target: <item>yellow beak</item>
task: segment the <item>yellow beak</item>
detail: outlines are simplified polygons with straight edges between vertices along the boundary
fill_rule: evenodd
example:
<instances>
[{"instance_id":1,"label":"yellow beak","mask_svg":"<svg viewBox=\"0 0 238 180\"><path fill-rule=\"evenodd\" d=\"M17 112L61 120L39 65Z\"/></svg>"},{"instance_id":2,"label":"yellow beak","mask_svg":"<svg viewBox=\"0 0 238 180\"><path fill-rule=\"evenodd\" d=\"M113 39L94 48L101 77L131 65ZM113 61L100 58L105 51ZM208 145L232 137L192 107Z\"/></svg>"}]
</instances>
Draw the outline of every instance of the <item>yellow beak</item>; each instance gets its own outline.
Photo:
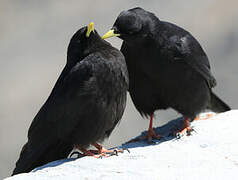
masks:
<instances>
[{"instance_id":1,"label":"yellow beak","mask_svg":"<svg viewBox=\"0 0 238 180\"><path fill-rule=\"evenodd\" d=\"M102 39L105 39L116 36L120 36L120 34L115 34L113 29L110 30L105 34L102 36Z\"/></svg>"},{"instance_id":2,"label":"yellow beak","mask_svg":"<svg viewBox=\"0 0 238 180\"><path fill-rule=\"evenodd\" d=\"M92 21L88 26L86 34L86 37L89 37L92 31L94 32L94 23Z\"/></svg>"}]
</instances>

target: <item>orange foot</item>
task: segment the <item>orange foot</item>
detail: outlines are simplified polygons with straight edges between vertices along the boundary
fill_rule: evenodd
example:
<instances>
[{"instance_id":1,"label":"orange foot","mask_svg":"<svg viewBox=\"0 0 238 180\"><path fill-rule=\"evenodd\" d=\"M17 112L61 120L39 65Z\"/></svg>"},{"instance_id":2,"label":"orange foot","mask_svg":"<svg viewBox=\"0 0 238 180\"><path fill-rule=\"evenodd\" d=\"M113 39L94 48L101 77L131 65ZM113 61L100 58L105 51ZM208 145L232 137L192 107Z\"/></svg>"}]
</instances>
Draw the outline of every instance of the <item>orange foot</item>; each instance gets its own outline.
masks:
<instances>
[{"instance_id":1,"label":"orange foot","mask_svg":"<svg viewBox=\"0 0 238 180\"><path fill-rule=\"evenodd\" d=\"M159 139L162 137L158 134L156 134L153 128L149 128L149 129L146 135L141 136L137 138L130 140L129 142L145 141L147 140L148 143L150 144L152 143L152 139Z\"/></svg>"},{"instance_id":2,"label":"orange foot","mask_svg":"<svg viewBox=\"0 0 238 180\"><path fill-rule=\"evenodd\" d=\"M186 134L189 135L191 135L191 132L195 130L191 127L190 126L189 119L190 118L186 117L183 127L184 128L182 128L178 131L174 133L176 134L177 138L180 138ZM213 117L216 114L214 113L207 113L207 114L200 116L196 116L196 119L195 117L194 121L201 120L206 120Z\"/></svg>"},{"instance_id":3,"label":"orange foot","mask_svg":"<svg viewBox=\"0 0 238 180\"><path fill-rule=\"evenodd\" d=\"M143 140L147 140L149 144L150 143L152 142L152 139L160 139L160 135L157 135L154 130L153 128L149 128L147 134L148 135L142 136L138 139Z\"/></svg>"},{"instance_id":4,"label":"orange foot","mask_svg":"<svg viewBox=\"0 0 238 180\"><path fill-rule=\"evenodd\" d=\"M107 155L111 156L114 155L118 155L118 153L122 153L125 151L122 149L117 149L117 148L109 150L105 148L97 143L93 143L95 144L91 144L99 150L94 150L93 152L95 153ZM127 150L128 152L130 151L128 150Z\"/></svg>"},{"instance_id":5,"label":"orange foot","mask_svg":"<svg viewBox=\"0 0 238 180\"><path fill-rule=\"evenodd\" d=\"M178 139L185 135L186 133L188 136L191 135L191 132L194 131L192 127L190 127L189 118L187 117L186 116L185 121L183 126L179 131L175 132L176 136Z\"/></svg>"},{"instance_id":6,"label":"orange foot","mask_svg":"<svg viewBox=\"0 0 238 180\"><path fill-rule=\"evenodd\" d=\"M150 120L149 128L147 134L148 135L142 136L141 136L138 138L133 139L128 142L134 142L143 140L147 140L147 141L149 144L152 143L152 139L160 139L161 136L159 134L157 135L152 127L153 125L153 119L154 115L152 114L151 113Z\"/></svg>"},{"instance_id":7,"label":"orange foot","mask_svg":"<svg viewBox=\"0 0 238 180\"><path fill-rule=\"evenodd\" d=\"M95 153L94 155L93 150L85 150L87 149L80 147L82 146L76 146L77 149L83 153L83 155L87 156L91 156L95 158L109 157L110 156L104 153L96 154Z\"/></svg>"},{"instance_id":8,"label":"orange foot","mask_svg":"<svg viewBox=\"0 0 238 180\"><path fill-rule=\"evenodd\" d=\"M157 135L152 127L153 121L154 114L153 116L153 113L150 117L150 121L149 128L147 133L148 134L144 136L140 136L139 138L132 139L132 140L128 142L134 142L142 140L147 140L148 143L152 143L152 139L160 139L161 136L159 134Z\"/></svg>"}]
</instances>

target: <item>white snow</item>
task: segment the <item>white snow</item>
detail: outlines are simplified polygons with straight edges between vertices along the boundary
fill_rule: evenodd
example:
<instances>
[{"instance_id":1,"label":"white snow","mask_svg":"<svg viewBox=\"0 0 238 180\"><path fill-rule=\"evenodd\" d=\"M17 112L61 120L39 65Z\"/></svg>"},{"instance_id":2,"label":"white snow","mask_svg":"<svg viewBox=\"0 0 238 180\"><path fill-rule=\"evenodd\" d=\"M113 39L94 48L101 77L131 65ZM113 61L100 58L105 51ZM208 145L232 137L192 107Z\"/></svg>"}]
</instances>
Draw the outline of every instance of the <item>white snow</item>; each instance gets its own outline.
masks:
<instances>
[{"instance_id":1,"label":"white snow","mask_svg":"<svg viewBox=\"0 0 238 180\"><path fill-rule=\"evenodd\" d=\"M175 120L161 128L157 128L157 131L161 133L164 137L160 141L156 141L157 144L149 145L144 142L128 143L121 146L125 148L128 147L131 153L125 152L117 156L113 156L108 158L98 159L91 157L85 157L77 159L69 159L53 162L39 168L34 172L21 174L5 179L8 180L43 180L54 179L61 180L65 179L69 180L80 179L89 180L93 179L114 180L132 179L165 180L212 180L227 179L234 180L238 178L238 110L233 110L228 112L215 115L211 118L207 120L195 121L192 124L194 131L191 136L183 136L180 140L171 136L171 133L177 125L182 123L181 119Z\"/></svg>"}]
</instances>

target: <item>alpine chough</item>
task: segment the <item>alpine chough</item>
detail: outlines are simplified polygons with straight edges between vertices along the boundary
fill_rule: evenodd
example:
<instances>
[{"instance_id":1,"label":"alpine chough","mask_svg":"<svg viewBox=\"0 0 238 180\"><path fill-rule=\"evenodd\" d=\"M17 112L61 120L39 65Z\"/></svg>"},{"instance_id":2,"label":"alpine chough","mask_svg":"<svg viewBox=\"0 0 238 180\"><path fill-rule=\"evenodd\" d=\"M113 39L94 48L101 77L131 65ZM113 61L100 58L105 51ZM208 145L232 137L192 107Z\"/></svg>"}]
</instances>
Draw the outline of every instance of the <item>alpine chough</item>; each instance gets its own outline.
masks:
<instances>
[{"instance_id":1,"label":"alpine chough","mask_svg":"<svg viewBox=\"0 0 238 180\"><path fill-rule=\"evenodd\" d=\"M67 58L67 62L49 97L33 120L28 132L28 141L23 147L21 151L20 156L12 175L30 171L35 168L49 162L67 157L74 147L77 148L87 155L91 155L95 157L100 157L106 153L109 152L97 143L102 141L109 136L122 117L126 104L126 94L129 87L128 74L125 59L121 52L113 47L107 42L102 39L94 29L92 22L88 27L83 27L74 34L68 46ZM86 149L90 144L95 146L101 154L94 154Z\"/></svg>"},{"instance_id":2,"label":"alpine chough","mask_svg":"<svg viewBox=\"0 0 238 180\"><path fill-rule=\"evenodd\" d=\"M150 116L150 124L147 136L150 142L151 137L160 137L154 133L152 126L153 114L155 110L162 109L172 108L186 117L185 125L189 130L188 124L188 120L192 121L196 115L206 109L210 109L216 112L225 112L231 108L210 90L216 85L216 81L211 73L208 58L198 41L188 32L177 25L167 22L161 21L152 13L138 7L120 13L115 22L111 30L104 35L102 39L117 36L123 40L121 51L125 57L129 74L130 85L129 86L129 92L136 108L143 115Z\"/></svg>"}]
</instances>

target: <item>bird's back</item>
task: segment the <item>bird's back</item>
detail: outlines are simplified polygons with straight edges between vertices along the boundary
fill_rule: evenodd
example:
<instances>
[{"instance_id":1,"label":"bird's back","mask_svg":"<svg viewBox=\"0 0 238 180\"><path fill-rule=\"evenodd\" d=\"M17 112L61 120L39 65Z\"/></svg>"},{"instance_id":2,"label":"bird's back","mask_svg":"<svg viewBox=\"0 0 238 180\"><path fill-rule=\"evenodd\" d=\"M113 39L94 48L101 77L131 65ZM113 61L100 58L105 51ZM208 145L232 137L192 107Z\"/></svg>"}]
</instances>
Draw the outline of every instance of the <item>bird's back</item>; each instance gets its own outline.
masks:
<instances>
[{"instance_id":1,"label":"bird's back","mask_svg":"<svg viewBox=\"0 0 238 180\"><path fill-rule=\"evenodd\" d=\"M209 100L209 93L210 91L207 85L207 79L203 74L215 81L213 77L210 73L210 67L207 56L197 41L185 30L173 24L165 22L160 22L164 25L160 25L160 29L154 34L153 39L146 44L129 44L124 41L121 50L125 57L128 68L130 80L130 92L133 101L140 113L148 115L152 113L157 109L164 109L171 107L183 114L191 115L188 112L192 112L195 114L203 109L205 109ZM190 51L191 57L189 57L191 62L196 61L199 68L193 67L187 62L187 57L176 48L187 48L180 46L184 43L178 44L175 43L183 40L183 37L189 38L187 43ZM191 102L194 96L198 98L201 97L204 101ZM205 72L202 74L198 71L204 66ZM197 104L197 107L191 108L190 104ZM201 56L201 61L192 58ZM200 91L204 93L199 93Z\"/></svg>"}]
</instances>

